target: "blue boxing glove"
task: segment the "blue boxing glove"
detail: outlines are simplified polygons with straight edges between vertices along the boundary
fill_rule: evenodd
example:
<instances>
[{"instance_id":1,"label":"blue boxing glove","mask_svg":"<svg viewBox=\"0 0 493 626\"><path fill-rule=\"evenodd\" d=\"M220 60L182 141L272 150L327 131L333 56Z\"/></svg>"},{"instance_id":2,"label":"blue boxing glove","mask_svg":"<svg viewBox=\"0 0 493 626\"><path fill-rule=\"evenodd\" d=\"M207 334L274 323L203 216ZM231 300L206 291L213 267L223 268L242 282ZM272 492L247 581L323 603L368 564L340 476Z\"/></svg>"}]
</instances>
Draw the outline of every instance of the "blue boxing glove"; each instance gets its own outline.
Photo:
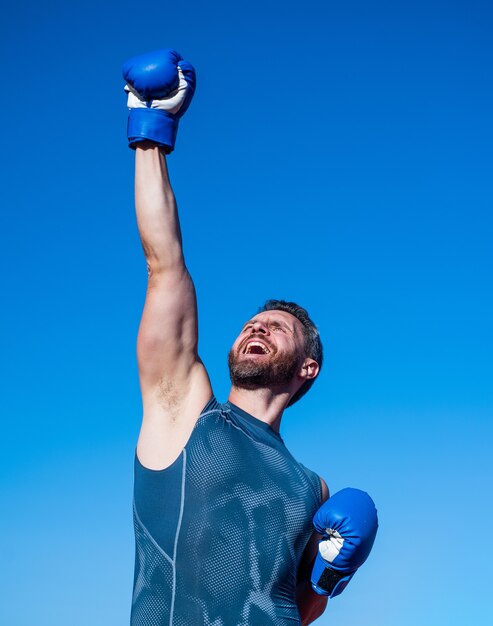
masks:
<instances>
[{"instance_id":1,"label":"blue boxing glove","mask_svg":"<svg viewBox=\"0 0 493 626\"><path fill-rule=\"evenodd\" d=\"M366 560L373 546L378 526L377 510L373 501L367 493L358 489L346 488L331 496L319 509L312 520L317 532L323 535L312 571L311 581L314 591L319 594L334 597L338 595L344 590L356 571Z\"/></svg>"},{"instance_id":2,"label":"blue boxing glove","mask_svg":"<svg viewBox=\"0 0 493 626\"><path fill-rule=\"evenodd\" d=\"M123 76L126 82L125 90L128 95L127 105L130 110L127 130L129 145L133 150L140 141L151 141L163 147L168 154L174 150L179 120L186 111L194 94L196 81L195 70L191 64L183 60L177 51L169 48L130 58L123 66Z\"/></svg>"}]
</instances>

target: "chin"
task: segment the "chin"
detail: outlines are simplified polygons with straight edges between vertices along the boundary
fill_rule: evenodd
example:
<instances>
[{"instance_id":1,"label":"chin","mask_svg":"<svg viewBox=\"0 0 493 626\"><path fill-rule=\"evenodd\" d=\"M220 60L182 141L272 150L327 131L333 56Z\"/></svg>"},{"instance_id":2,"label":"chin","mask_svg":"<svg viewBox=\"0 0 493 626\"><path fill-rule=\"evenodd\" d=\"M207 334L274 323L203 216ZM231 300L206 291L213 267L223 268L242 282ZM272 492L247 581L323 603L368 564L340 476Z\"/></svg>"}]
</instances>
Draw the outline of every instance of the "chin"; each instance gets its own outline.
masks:
<instances>
[{"instance_id":1,"label":"chin","mask_svg":"<svg viewBox=\"0 0 493 626\"><path fill-rule=\"evenodd\" d=\"M297 373L299 366L299 359L293 356L285 356L273 355L269 358L262 357L250 358L246 355L237 355L231 350L228 356L228 363L231 382L236 387L251 390L268 387L289 385Z\"/></svg>"}]
</instances>

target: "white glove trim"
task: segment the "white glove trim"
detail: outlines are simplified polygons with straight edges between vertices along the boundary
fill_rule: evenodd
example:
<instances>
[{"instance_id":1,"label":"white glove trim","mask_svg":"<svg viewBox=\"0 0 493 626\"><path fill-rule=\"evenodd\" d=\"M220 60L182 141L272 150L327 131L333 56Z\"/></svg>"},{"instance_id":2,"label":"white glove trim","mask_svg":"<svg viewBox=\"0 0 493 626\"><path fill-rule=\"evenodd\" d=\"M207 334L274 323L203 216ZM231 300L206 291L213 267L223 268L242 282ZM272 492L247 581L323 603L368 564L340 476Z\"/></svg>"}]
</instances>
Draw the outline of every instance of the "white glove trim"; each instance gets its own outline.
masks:
<instances>
[{"instance_id":1,"label":"white glove trim","mask_svg":"<svg viewBox=\"0 0 493 626\"><path fill-rule=\"evenodd\" d=\"M344 541L343 537L336 531L327 527L326 532L328 536L327 540L322 540L319 544L319 552L323 559L328 562L332 563L334 559L338 556L343 545Z\"/></svg>"},{"instance_id":2,"label":"white glove trim","mask_svg":"<svg viewBox=\"0 0 493 626\"><path fill-rule=\"evenodd\" d=\"M169 97L159 100L155 100L145 101L132 86L126 84L124 90L128 93L127 106L129 109L136 108L149 108L148 104L150 101L151 105L150 108L154 108L166 111L173 114L177 113L185 100L188 84L184 77L182 70L178 66L179 84L177 89L170 93Z\"/></svg>"}]
</instances>

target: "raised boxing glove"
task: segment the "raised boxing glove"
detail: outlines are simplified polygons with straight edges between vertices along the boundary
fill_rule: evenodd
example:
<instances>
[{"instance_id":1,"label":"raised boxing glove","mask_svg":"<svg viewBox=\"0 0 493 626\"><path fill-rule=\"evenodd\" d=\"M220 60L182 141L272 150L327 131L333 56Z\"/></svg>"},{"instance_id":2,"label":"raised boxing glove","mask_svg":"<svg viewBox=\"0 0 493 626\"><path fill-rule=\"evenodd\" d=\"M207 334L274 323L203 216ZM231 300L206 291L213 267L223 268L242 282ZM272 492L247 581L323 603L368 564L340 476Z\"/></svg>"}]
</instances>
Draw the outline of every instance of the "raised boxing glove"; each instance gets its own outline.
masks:
<instances>
[{"instance_id":1,"label":"raised boxing glove","mask_svg":"<svg viewBox=\"0 0 493 626\"><path fill-rule=\"evenodd\" d=\"M125 89L128 95L127 105L130 110L127 131L129 146L134 149L139 142L151 141L163 147L168 154L174 150L179 120L188 108L194 94L196 82L195 70L191 64L183 60L177 51L170 49L164 49L131 58L123 64L123 76L126 82Z\"/></svg>"},{"instance_id":2,"label":"raised boxing glove","mask_svg":"<svg viewBox=\"0 0 493 626\"><path fill-rule=\"evenodd\" d=\"M374 502L367 493L358 489L346 488L331 496L319 509L312 520L317 532L323 535L312 571L311 581L314 591L321 595L332 597L339 595L345 588L358 568L365 562L372 548L378 527L378 517Z\"/></svg>"}]
</instances>

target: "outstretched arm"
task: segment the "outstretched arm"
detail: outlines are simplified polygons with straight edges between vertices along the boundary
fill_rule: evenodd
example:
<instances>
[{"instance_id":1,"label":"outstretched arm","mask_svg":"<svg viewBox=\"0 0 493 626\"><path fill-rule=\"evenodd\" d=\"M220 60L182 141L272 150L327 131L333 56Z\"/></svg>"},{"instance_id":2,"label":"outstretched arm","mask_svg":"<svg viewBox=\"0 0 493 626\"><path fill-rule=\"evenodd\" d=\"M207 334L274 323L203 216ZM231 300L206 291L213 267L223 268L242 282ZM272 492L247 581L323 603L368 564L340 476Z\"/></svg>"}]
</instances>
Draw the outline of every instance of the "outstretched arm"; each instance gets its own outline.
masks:
<instances>
[{"instance_id":1,"label":"outstretched arm","mask_svg":"<svg viewBox=\"0 0 493 626\"><path fill-rule=\"evenodd\" d=\"M186 442L197 417L212 393L208 376L197 352L198 334L196 295L193 283L185 265L176 200L170 184L164 149L151 142L140 142L136 148L135 194L137 222L148 269L148 285L146 299L138 336L137 353L144 412L144 418L138 445L139 460L151 469L160 469L174 460Z\"/></svg>"}]
</instances>

